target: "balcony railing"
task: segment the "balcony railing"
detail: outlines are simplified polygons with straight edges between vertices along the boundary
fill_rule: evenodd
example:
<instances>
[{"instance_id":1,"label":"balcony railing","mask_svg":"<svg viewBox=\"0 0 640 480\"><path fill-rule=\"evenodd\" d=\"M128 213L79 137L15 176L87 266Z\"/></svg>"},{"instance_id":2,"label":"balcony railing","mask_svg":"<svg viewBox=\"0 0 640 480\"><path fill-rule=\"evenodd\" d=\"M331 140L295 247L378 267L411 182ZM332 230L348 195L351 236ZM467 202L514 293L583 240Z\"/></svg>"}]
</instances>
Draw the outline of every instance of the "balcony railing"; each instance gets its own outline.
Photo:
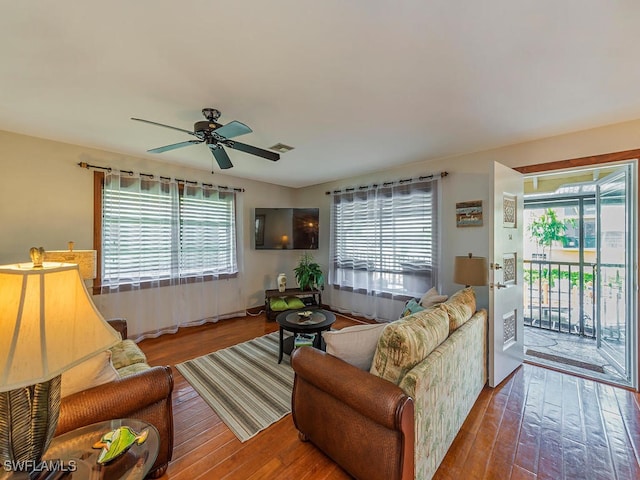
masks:
<instances>
[{"instance_id":1,"label":"balcony railing","mask_svg":"<svg viewBox=\"0 0 640 480\"><path fill-rule=\"evenodd\" d=\"M625 280L624 276L625 268L624 264L607 263L600 266L603 288L599 298L603 305L598 305L598 299L594 289L596 282L596 263L565 262L541 260L524 260L524 322L526 326L592 338L596 338L596 313L600 307L603 316L601 320L602 338L611 341L621 341L625 334L625 320L626 311L623 299L626 295L624 290Z\"/></svg>"},{"instance_id":2,"label":"balcony railing","mask_svg":"<svg viewBox=\"0 0 640 480\"><path fill-rule=\"evenodd\" d=\"M568 262L560 262L541 260L524 260L524 321L527 326L587 337L594 338L596 334L594 321L597 307L594 297L594 285L597 265L590 263Z\"/></svg>"}]
</instances>

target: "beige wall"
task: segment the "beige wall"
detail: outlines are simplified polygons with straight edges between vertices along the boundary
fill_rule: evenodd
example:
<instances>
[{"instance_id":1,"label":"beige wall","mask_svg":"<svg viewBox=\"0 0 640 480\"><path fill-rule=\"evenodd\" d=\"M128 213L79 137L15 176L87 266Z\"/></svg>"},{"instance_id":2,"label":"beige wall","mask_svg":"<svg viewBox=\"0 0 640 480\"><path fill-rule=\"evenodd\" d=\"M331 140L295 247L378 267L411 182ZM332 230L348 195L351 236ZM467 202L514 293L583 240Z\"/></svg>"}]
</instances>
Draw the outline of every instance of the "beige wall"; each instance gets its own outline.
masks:
<instances>
[{"instance_id":1,"label":"beige wall","mask_svg":"<svg viewBox=\"0 0 640 480\"><path fill-rule=\"evenodd\" d=\"M320 248L314 255L325 268L328 264L329 230L329 198L324 192L331 189L439 172L445 170L451 174L443 181L441 211L443 223L442 265L443 263L442 290L449 293L459 288L451 282L450 270L446 266L452 264L453 257L470 251L477 255L488 255L488 232L486 227L456 229L454 211L456 202L481 199L488 206L490 165L494 160L512 167L640 148L640 120L619 124L445 159L431 160L320 185L295 190L283 187L192 169L187 169L139 158L0 131L0 223L2 227L0 238L0 264L28 260L28 247L41 245L47 249L63 249L68 240L74 240L78 249L92 248L93 190L92 172L77 167L77 162L84 161L93 164L216 183L245 188L243 211L244 278L240 288L243 303L248 307L263 304L262 290L275 287L276 273L283 271L293 282L293 271L300 251L256 251L251 248L253 207L321 207ZM350 157L344 161L359 161Z\"/></svg>"},{"instance_id":2,"label":"beige wall","mask_svg":"<svg viewBox=\"0 0 640 480\"><path fill-rule=\"evenodd\" d=\"M496 161L510 167L516 167L556 161L640 148L640 120L617 124L480 152L433 160L428 160L401 167L345 179L298 190L295 197L296 203L306 206L321 206L320 244L317 259L325 267L329 261L329 212L330 198L324 193L333 189L399 179L446 171L450 174L442 182L443 199L440 206L443 224L441 255L442 262L441 288L444 293L452 293L460 287L452 282L451 266L455 256L471 252L475 255L489 256L489 232L487 226L479 227L455 228L455 203L465 201L482 199L486 216L490 190L489 174L492 162ZM488 303L488 288L478 288L479 304L486 307ZM330 299L330 289L326 295Z\"/></svg>"},{"instance_id":3,"label":"beige wall","mask_svg":"<svg viewBox=\"0 0 640 480\"><path fill-rule=\"evenodd\" d=\"M219 174L212 175L209 171L184 168L145 159L0 131L0 223L2 230L0 237L0 264L29 261L28 249L32 246L42 246L46 249L65 249L69 240L73 240L77 249L93 249L93 172L76 166L81 161L95 165L175 177L242 188L246 190L242 196L243 216L241 247L244 253L244 268L241 282L215 282L215 288L226 290L233 286L233 291L221 296L224 302L220 314L234 312L239 301L243 308L263 304L265 288L274 288L277 273L288 269L295 261L295 252L266 252L253 250L251 246L251 225L253 210L256 206L267 207L293 207L293 189ZM129 318L134 335L145 331L147 323L138 317L143 314L131 306L136 303L147 303L148 292L140 292L138 296L122 295L118 303L104 295L96 299L96 303L105 316L124 316ZM167 309L155 308L152 315L168 317L161 322L164 327L174 321ZM199 310L208 312L206 303ZM116 305L123 305L121 312Z\"/></svg>"}]
</instances>

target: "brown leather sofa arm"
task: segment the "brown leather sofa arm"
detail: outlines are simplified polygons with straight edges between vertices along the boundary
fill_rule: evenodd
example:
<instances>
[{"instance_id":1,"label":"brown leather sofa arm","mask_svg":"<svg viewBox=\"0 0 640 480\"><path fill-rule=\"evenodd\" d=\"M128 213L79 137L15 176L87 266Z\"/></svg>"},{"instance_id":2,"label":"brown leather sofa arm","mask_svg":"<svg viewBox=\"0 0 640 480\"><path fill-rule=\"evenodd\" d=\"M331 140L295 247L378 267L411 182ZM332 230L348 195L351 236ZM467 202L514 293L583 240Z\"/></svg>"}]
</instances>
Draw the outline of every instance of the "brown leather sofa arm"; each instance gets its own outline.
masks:
<instances>
[{"instance_id":1,"label":"brown leather sofa arm","mask_svg":"<svg viewBox=\"0 0 640 480\"><path fill-rule=\"evenodd\" d=\"M142 409L155 403L166 401L173 389L173 377L170 367L154 367L148 370L70 395L62 399L60 415L56 435L61 434L79 427L102 421L113 419L131 417L131 413Z\"/></svg>"},{"instance_id":2,"label":"brown leather sofa arm","mask_svg":"<svg viewBox=\"0 0 640 480\"><path fill-rule=\"evenodd\" d=\"M408 480L414 478L414 409L413 400L394 384L361 370L326 353L310 347L301 347L292 353L291 364L295 372L292 406L293 420L303 439L311 441L350 474L358 479Z\"/></svg>"},{"instance_id":3,"label":"brown leather sofa arm","mask_svg":"<svg viewBox=\"0 0 640 480\"><path fill-rule=\"evenodd\" d=\"M112 328L113 328L118 332L121 334L122 341L123 340L127 339L128 332L127 329L127 322L126 320L121 318L116 318L118 319L112 319L108 320L108 322Z\"/></svg>"},{"instance_id":4,"label":"brown leather sofa arm","mask_svg":"<svg viewBox=\"0 0 640 480\"><path fill-rule=\"evenodd\" d=\"M173 431L172 392L174 384L171 368L167 366L158 366L121 379L76 393L62 399L56 435L93 423L121 418L134 418L148 422L156 427L160 435L160 451L149 476L162 475L171 459L173 448Z\"/></svg>"},{"instance_id":5,"label":"brown leather sofa arm","mask_svg":"<svg viewBox=\"0 0 640 480\"><path fill-rule=\"evenodd\" d=\"M390 429L398 428L398 409L409 397L398 387L390 382L363 371L322 351L311 348L295 350L291 363L297 375L303 378L308 382L338 399L345 404L376 422Z\"/></svg>"}]
</instances>

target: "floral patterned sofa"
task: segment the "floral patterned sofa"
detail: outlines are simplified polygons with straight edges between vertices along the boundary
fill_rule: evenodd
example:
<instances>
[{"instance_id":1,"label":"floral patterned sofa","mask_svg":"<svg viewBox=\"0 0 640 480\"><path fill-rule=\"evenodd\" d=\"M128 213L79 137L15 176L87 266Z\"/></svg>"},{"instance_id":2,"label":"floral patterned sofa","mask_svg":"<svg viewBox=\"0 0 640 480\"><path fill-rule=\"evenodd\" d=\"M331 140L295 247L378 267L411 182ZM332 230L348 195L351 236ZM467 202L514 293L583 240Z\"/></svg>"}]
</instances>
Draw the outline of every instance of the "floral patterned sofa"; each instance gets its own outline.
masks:
<instances>
[{"instance_id":1,"label":"floral patterned sofa","mask_svg":"<svg viewBox=\"0 0 640 480\"><path fill-rule=\"evenodd\" d=\"M379 336L369 373L334 356L309 347L298 348L292 355L292 366L296 372L292 402L293 419L302 440L309 440L357 479L430 479L435 473L486 382L487 376L487 315L485 310L476 311L475 293L470 287L459 291L443 303L415 313L387 325Z\"/></svg>"}]
</instances>

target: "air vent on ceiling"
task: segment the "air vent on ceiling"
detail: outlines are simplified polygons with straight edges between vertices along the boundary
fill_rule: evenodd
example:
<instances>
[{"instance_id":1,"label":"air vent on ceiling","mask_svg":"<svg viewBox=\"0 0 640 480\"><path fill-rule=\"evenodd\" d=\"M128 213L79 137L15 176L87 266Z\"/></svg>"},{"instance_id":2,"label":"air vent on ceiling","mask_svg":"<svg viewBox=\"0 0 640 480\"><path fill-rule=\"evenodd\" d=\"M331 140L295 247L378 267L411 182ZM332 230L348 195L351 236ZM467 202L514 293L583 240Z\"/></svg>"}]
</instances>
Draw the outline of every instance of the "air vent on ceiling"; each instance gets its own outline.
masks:
<instances>
[{"instance_id":1,"label":"air vent on ceiling","mask_svg":"<svg viewBox=\"0 0 640 480\"><path fill-rule=\"evenodd\" d=\"M269 148L280 153L285 153L294 149L295 148L282 143L278 143Z\"/></svg>"}]
</instances>

